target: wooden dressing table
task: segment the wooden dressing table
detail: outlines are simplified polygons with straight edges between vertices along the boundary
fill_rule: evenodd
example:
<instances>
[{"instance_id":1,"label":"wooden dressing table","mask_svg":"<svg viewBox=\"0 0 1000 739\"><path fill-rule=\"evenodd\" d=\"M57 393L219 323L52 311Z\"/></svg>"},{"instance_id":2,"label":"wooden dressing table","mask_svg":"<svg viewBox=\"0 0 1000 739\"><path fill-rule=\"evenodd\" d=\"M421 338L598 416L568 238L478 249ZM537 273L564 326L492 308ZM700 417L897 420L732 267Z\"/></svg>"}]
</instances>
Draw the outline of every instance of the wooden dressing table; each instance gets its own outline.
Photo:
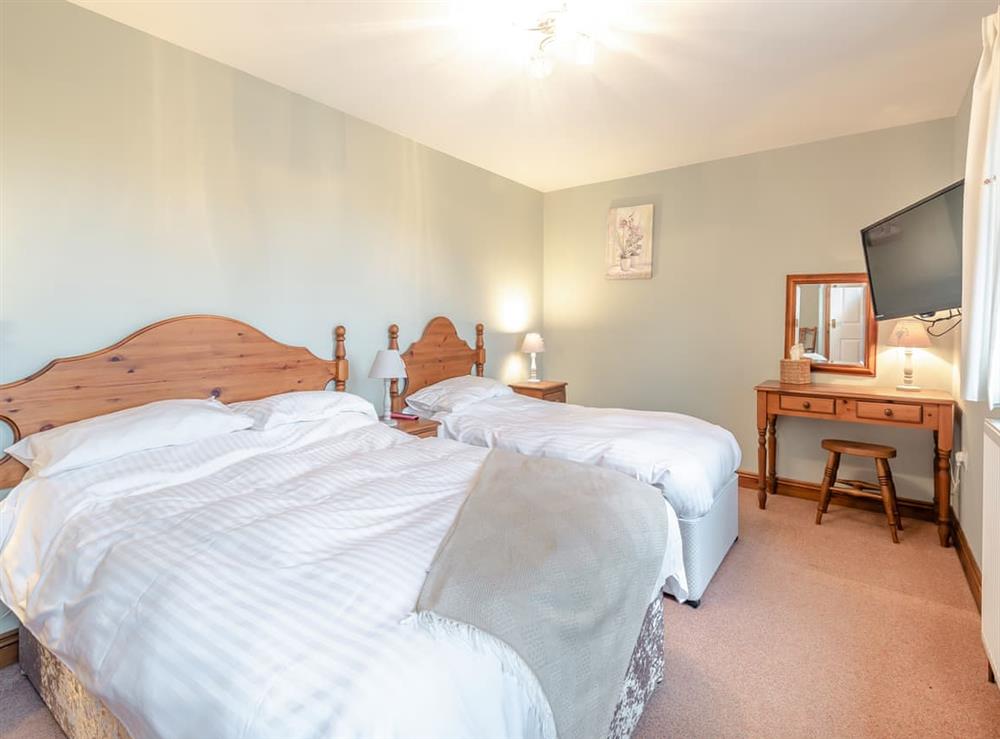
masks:
<instances>
[{"instance_id":1,"label":"wooden dressing table","mask_svg":"<svg viewBox=\"0 0 1000 739\"><path fill-rule=\"evenodd\" d=\"M937 390L901 391L894 388L839 384L785 384L771 380L756 386L757 403L758 457L758 502L761 509L766 508L767 493L775 494L777 485L776 462L777 453L776 422L777 416L787 416L920 429L933 432L934 442L933 464L934 476L935 515L941 547L949 546L951 535L950 521L951 455L953 447L955 403L950 393Z\"/></svg>"}]
</instances>

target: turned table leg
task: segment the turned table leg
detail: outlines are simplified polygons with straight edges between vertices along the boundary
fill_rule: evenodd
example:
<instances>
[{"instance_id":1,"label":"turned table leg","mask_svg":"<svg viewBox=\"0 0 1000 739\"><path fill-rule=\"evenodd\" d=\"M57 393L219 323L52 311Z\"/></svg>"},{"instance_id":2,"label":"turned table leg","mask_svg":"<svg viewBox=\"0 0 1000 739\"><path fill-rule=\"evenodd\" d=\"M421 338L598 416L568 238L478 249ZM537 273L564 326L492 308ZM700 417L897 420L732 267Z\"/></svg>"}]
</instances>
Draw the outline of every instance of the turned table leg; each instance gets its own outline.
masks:
<instances>
[{"instance_id":1,"label":"turned table leg","mask_svg":"<svg viewBox=\"0 0 1000 739\"><path fill-rule=\"evenodd\" d=\"M939 409L938 429L934 434L934 487L937 525L940 545L945 548L950 545L952 536L950 516L951 474L951 457L954 440L954 405L941 405Z\"/></svg>"},{"instance_id":2,"label":"turned table leg","mask_svg":"<svg viewBox=\"0 0 1000 739\"><path fill-rule=\"evenodd\" d=\"M766 487L766 479L767 475L766 464L766 423L765 426L758 428L758 504L760 509L766 509L766 498L767 494Z\"/></svg>"},{"instance_id":3,"label":"turned table leg","mask_svg":"<svg viewBox=\"0 0 1000 739\"><path fill-rule=\"evenodd\" d=\"M934 486L936 509L936 519L940 545L947 548L950 544L951 538L950 511L951 467L951 451L936 446L935 450L934 473Z\"/></svg>"},{"instance_id":4,"label":"turned table leg","mask_svg":"<svg viewBox=\"0 0 1000 739\"><path fill-rule=\"evenodd\" d=\"M767 442L767 466L768 472L767 489L770 494L776 494L776 454L777 450L776 435L776 415L769 415L767 418L768 437Z\"/></svg>"},{"instance_id":5,"label":"turned table leg","mask_svg":"<svg viewBox=\"0 0 1000 739\"><path fill-rule=\"evenodd\" d=\"M758 481L757 489L758 505L760 509L766 509L767 494L766 483L767 477L766 458L766 435L767 427L766 404L766 394L758 391L757 402L757 420L758 442L757 459Z\"/></svg>"}]
</instances>

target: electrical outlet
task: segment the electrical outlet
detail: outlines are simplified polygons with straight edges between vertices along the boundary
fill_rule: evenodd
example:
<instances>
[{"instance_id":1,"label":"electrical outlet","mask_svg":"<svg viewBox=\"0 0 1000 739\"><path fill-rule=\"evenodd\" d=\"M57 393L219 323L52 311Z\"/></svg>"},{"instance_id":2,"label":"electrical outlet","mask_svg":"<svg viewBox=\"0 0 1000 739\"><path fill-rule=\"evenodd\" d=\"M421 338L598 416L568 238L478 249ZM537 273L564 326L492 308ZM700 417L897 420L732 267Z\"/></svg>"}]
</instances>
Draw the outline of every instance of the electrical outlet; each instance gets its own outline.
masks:
<instances>
[{"instance_id":1,"label":"electrical outlet","mask_svg":"<svg viewBox=\"0 0 1000 739\"><path fill-rule=\"evenodd\" d=\"M961 465L966 465L968 458L968 453L965 451L959 451L955 453L955 460L956 464Z\"/></svg>"}]
</instances>

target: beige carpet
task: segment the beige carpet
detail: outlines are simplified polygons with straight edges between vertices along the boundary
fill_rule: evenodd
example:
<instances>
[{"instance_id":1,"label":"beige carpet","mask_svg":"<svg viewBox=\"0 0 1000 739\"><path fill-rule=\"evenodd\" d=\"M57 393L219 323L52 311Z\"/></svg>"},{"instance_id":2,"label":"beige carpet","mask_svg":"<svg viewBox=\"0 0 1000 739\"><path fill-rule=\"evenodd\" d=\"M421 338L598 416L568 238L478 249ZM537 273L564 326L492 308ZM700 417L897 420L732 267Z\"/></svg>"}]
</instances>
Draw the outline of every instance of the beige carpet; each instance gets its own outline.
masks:
<instances>
[{"instance_id":1,"label":"beige carpet","mask_svg":"<svg viewBox=\"0 0 1000 739\"><path fill-rule=\"evenodd\" d=\"M757 510L754 494L741 491L741 536L712 582L698 611L666 602L666 678L642 718L635 737L692 736L707 737L1000 737L1000 691L987 681L978 614L954 550L939 548L934 525L905 519L900 545L892 544L882 516L834 505L819 528L813 523L815 503L784 497L771 497L766 511Z\"/></svg>"},{"instance_id":2,"label":"beige carpet","mask_svg":"<svg viewBox=\"0 0 1000 739\"><path fill-rule=\"evenodd\" d=\"M907 520L901 545L892 545L882 519L874 514L833 506L822 527L813 525L813 504L790 498L772 498L767 511L757 511L753 494L741 494L741 536L717 575L698 610L666 602L667 677L642 719L635 736L750 737L1000 737L1000 690L985 682L985 660L980 643L978 617L954 551L938 548L933 525ZM63 736L16 666L0 670L0 739L54 739Z\"/></svg>"},{"instance_id":3,"label":"beige carpet","mask_svg":"<svg viewBox=\"0 0 1000 739\"><path fill-rule=\"evenodd\" d=\"M21 675L17 664L0 670L0 739L63 739L63 734L25 677Z\"/></svg>"}]
</instances>

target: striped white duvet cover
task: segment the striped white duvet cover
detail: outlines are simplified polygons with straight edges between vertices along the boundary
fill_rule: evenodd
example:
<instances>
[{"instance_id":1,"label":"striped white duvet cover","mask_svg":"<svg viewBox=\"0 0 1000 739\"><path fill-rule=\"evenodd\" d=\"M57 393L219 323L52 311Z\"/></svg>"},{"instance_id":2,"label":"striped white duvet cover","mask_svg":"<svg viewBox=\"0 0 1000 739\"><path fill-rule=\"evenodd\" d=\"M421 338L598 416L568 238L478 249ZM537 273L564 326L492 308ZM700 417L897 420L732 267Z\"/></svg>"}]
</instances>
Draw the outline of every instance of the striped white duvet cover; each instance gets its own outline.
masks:
<instances>
[{"instance_id":1,"label":"striped white duvet cover","mask_svg":"<svg viewBox=\"0 0 1000 739\"><path fill-rule=\"evenodd\" d=\"M355 429L344 432L343 419L281 427L271 431L242 431L188 445L143 452L47 479L26 479L0 506L0 595L27 627L117 715L133 737L254 737L269 738L379 736L554 736L550 712L532 674L515 655L430 636L400 622L411 612L435 551L452 522L487 451L443 440L421 441L359 417ZM664 567L680 567L678 539Z\"/></svg>"},{"instance_id":2,"label":"striped white duvet cover","mask_svg":"<svg viewBox=\"0 0 1000 739\"><path fill-rule=\"evenodd\" d=\"M436 413L432 418L442 423L442 436L469 444L506 449L528 455L558 458L614 469L660 488L678 515L685 519L699 518L711 510L715 496L732 477L742 460L739 445L728 430L704 420L679 413L591 407L544 401L513 393L468 404L456 411Z\"/></svg>"}]
</instances>

